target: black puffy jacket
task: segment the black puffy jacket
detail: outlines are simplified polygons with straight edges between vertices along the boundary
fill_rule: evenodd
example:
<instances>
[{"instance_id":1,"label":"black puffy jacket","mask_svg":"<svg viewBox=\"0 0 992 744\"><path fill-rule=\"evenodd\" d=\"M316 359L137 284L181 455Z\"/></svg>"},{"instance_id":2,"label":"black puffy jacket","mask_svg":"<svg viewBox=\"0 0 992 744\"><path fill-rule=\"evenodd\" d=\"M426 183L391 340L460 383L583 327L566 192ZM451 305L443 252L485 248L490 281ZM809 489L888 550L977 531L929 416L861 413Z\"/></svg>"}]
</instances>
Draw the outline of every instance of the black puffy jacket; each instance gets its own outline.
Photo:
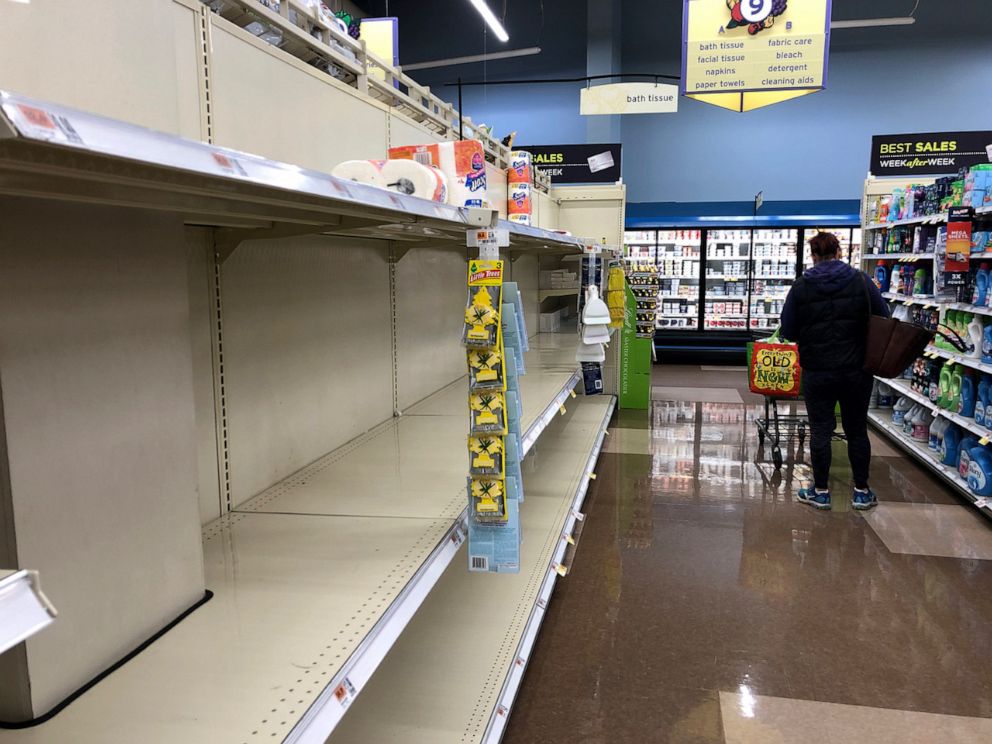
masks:
<instances>
[{"instance_id":1,"label":"black puffy jacket","mask_svg":"<svg viewBox=\"0 0 992 744\"><path fill-rule=\"evenodd\" d=\"M868 317L870 312L888 316L888 309L877 289L867 275L840 261L826 261L805 272L790 290L782 315L782 335L799 343L800 363L805 371L846 371L863 367Z\"/></svg>"}]
</instances>

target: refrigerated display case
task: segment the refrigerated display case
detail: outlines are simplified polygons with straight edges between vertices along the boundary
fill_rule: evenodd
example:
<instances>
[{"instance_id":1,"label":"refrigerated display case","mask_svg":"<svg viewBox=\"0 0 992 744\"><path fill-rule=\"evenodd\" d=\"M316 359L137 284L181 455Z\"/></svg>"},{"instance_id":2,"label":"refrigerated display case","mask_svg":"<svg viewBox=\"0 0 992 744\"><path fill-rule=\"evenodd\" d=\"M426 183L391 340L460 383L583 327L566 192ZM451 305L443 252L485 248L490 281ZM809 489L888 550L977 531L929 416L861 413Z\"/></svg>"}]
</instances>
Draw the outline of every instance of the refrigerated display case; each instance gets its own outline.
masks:
<instances>
[{"instance_id":1,"label":"refrigerated display case","mask_svg":"<svg viewBox=\"0 0 992 744\"><path fill-rule=\"evenodd\" d=\"M818 232L828 232L834 234L839 240L841 249L839 258L853 266L859 267L861 263L862 249L862 237L860 228L841 227L827 228L806 228L805 233L806 242ZM803 269L812 267L812 259L808 247L803 245Z\"/></svg>"},{"instance_id":2,"label":"refrigerated display case","mask_svg":"<svg viewBox=\"0 0 992 744\"><path fill-rule=\"evenodd\" d=\"M749 283L750 327L752 331L772 332L778 327L785 298L796 278L797 254L799 231L794 229L753 230L753 242Z\"/></svg>"},{"instance_id":3,"label":"refrigerated display case","mask_svg":"<svg viewBox=\"0 0 992 744\"><path fill-rule=\"evenodd\" d=\"M751 256L752 230L711 230L707 232L705 255L705 287L703 323L704 330L746 330L748 326L748 266Z\"/></svg>"},{"instance_id":4,"label":"refrigerated display case","mask_svg":"<svg viewBox=\"0 0 992 744\"><path fill-rule=\"evenodd\" d=\"M702 245L702 230L668 230L657 232L656 255L660 285L657 329L675 329L698 330L700 286L699 274Z\"/></svg>"}]
</instances>

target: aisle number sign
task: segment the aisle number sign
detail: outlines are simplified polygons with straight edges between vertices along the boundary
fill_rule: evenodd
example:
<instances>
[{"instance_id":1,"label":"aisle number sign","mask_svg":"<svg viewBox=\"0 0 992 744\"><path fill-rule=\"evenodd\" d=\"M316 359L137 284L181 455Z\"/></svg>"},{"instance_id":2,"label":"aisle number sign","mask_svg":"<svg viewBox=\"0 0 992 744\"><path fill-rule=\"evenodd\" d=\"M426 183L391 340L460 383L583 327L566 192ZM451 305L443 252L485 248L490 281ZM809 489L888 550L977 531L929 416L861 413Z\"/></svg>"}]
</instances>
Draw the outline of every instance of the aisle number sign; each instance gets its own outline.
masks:
<instances>
[{"instance_id":1,"label":"aisle number sign","mask_svg":"<svg viewBox=\"0 0 992 744\"><path fill-rule=\"evenodd\" d=\"M737 111L746 111L817 91L825 87L828 52L831 0L684 0L683 21L683 57L681 91L686 96Z\"/></svg>"}]
</instances>

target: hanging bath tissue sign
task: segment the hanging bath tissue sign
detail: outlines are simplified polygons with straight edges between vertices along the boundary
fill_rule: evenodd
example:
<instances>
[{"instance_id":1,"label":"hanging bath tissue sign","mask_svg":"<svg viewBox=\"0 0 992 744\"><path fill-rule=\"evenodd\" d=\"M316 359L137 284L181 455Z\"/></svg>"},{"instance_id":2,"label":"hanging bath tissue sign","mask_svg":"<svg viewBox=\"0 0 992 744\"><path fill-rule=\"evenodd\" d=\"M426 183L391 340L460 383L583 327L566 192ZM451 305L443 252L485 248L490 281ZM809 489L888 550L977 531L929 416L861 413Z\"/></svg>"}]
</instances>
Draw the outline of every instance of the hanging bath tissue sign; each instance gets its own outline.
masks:
<instances>
[{"instance_id":1,"label":"hanging bath tissue sign","mask_svg":"<svg viewBox=\"0 0 992 744\"><path fill-rule=\"evenodd\" d=\"M681 92L688 97L740 112L751 110L822 90L826 85L831 9L831 0L683 0L683 47Z\"/></svg>"},{"instance_id":2,"label":"hanging bath tissue sign","mask_svg":"<svg viewBox=\"0 0 992 744\"><path fill-rule=\"evenodd\" d=\"M594 86L582 89L580 96L580 115L650 114L655 113L675 113L678 108L678 87L674 85L650 83L620 83Z\"/></svg>"}]
</instances>

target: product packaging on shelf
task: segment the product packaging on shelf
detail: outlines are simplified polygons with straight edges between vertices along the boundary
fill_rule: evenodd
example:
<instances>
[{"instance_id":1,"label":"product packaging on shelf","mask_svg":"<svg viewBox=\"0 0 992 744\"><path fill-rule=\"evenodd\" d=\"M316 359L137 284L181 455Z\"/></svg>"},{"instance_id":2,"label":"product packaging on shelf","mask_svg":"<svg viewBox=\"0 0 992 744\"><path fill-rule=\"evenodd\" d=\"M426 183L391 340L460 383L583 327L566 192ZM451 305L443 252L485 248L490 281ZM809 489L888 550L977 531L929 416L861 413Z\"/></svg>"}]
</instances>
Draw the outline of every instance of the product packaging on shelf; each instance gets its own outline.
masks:
<instances>
[{"instance_id":1,"label":"product packaging on shelf","mask_svg":"<svg viewBox=\"0 0 992 744\"><path fill-rule=\"evenodd\" d=\"M486 163L482 143L476 140L462 140L458 141L389 148L389 159L404 160L412 160L426 166L434 166L442 172L447 181L448 203L460 207L472 206L485 207L490 206L487 193Z\"/></svg>"},{"instance_id":2,"label":"product packaging on shelf","mask_svg":"<svg viewBox=\"0 0 992 744\"><path fill-rule=\"evenodd\" d=\"M530 185L533 181L532 166L532 154L526 151L513 151L510 155L510 166L507 170L507 183L511 186L517 184L526 184Z\"/></svg>"},{"instance_id":3,"label":"product packaging on shelf","mask_svg":"<svg viewBox=\"0 0 992 744\"><path fill-rule=\"evenodd\" d=\"M499 435L477 435L469 437L468 443L470 467L469 471L472 476L488 476L501 478L505 475L504 464L504 437Z\"/></svg>"}]
</instances>

